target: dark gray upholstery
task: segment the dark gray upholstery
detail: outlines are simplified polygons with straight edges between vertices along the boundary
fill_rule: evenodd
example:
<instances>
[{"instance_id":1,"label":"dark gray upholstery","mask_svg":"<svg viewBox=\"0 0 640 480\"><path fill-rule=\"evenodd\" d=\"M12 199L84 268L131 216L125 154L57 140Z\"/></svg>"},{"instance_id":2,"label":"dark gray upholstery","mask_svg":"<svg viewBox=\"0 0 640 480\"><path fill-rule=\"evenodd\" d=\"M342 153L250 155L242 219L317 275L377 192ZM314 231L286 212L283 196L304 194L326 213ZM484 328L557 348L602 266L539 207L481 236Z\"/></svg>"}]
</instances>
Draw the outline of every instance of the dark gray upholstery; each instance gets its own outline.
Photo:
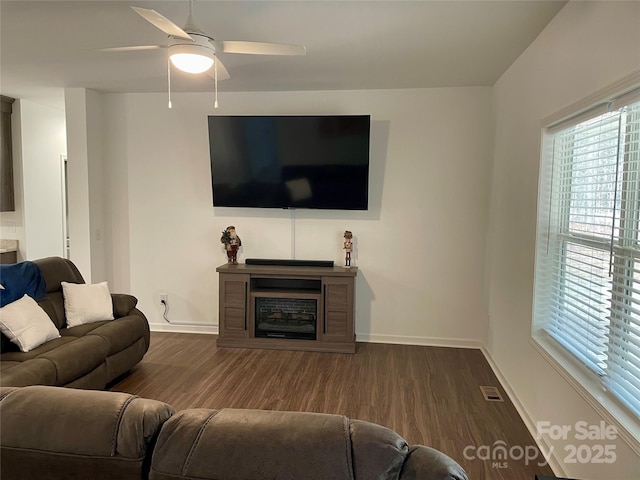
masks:
<instances>
[{"instance_id":1,"label":"dark gray upholstery","mask_svg":"<svg viewBox=\"0 0 640 480\"><path fill-rule=\"evenodd\" d=\"M54 366L49 360L36 358L23 361L4 361L0 362L0 380L8 385L18 386L37 385L51 385L55 384L56 378L56 371Z\"/></svg>"},{"instance_id":2,"label":"dark gray upholstery","mask_svg":"<svg viewBox=\"0 0 640 480\"><path fill-rule=\"evenodd\" d=\"M379 425L329 414L233 409L188 409L175 414L169 405L123 393L86 391L67 388L33 386L21 388L0 387L0 477L4 480L61 479L240 480L418 480L467 480L465 472L455 461L442 453L424 446L410 446L396 433Z\"/></svg>"},{"instance_id":3,"label":"dark gray upholstery","mask_svg":"<svg viewBox=\"0 0 640 480\"><path fill-rule=\"evenodd\" d=\"M7 480L60 479L89 479L94 480L109 479L146 478L149 466L149 456L161 426L173 413L173 408L161 402L139 398L129 394L40 386L21 388L3 387L0 391L0 440L1 448L0 477Z\"/></svg>"},{"instance_id":4,"label":"dark gray upholstery","mask_svg":"<svg viewBox=\"0 0 640 480\"><path fill-rule=\"evenodd\" d=\"M429 472L429 478L435 480L442 480L467 479L466 474L460 465L450 458L439 451L426 446L417 445L410 448L407 460L403 466L400 479L405 480L416 480L425 478L424 472Z\"/></svg>"},{"instance_id":5,"label":"dark gray upholstery","mask_svg":"<svg viewBox=\"0 0 640 480\"><path fill-rule=\"evenodd\" d=\"M165 480L176 476L211 479L224 478L241 478L247 480L260 480L273 477L278 472L287 472L288 478L304 478L311 480L350 478L352 470L351 445L348 419L342 416L307 413L225 409L221 410L186 410L173 417L162 431L154 455L151 478L157 480Z\"/></svg>"},{"instance_id":6,"label":"dark gray upholstery","mask_svg":"<svg viewBox=\"0 0 640 480\"><path fill-rule=\"evenodd\" d=\"M58 257L50 257L33 261L39 267L45 282L47 297L38 300L38 304L44 309L60 332L61 338L54 339L28 352L22 352L1 333L0 356L0 385L6 386L45 385L65 386L78 388L99 389L128 371L140 361L149 348L150 335L149 326L145 316L136 307L137 299L131 295L121 294L111 294L115 320L98 322L67 328L61 282L84 283L83 277L71 261Z\"/></svg>"}]
</instances>

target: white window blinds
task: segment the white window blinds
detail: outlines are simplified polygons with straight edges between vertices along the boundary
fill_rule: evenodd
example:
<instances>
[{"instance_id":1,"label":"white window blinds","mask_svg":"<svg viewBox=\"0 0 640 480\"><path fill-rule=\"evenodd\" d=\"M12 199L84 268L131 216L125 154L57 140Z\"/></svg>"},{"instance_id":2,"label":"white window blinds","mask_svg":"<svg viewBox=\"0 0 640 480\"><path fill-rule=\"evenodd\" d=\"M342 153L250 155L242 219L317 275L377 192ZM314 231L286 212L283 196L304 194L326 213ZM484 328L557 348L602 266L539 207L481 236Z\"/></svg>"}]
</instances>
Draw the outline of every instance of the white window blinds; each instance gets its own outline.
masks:
<instances>
[{"instance_id":1,"label":"white window blinds","mask_svg":"<svg viewBox=\"0 0 640 480\"><path fill-rule=\"evenodd\" d=\"M635 415L640 416L640 101L615 106L615 110L602 113L594 110L590 118L580 117L576 122L556 128L553 134L552 172L548 177L550 185L541 185L541 192L550 192L550 198L540 201L548 210L547 225L538 227L538 253L536 263L535 324L539 325L568 351L602 379L604 387L626 405Z\"/></svg>"}]
</instances>

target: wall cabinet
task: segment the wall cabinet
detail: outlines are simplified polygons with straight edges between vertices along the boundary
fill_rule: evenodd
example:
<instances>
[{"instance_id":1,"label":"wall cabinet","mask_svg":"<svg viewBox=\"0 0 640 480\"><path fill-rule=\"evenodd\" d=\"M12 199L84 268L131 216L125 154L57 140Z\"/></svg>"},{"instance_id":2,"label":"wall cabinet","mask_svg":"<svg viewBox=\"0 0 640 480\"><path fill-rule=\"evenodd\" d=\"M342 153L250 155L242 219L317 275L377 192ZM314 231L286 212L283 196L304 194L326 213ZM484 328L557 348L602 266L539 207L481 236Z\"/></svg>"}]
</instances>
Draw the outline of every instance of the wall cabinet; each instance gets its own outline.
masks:
<instances>
[{"instance_id":1,"label":"wall cabinet","mask_svg":"<svg viewBox=\"0 0 640 480\"><path fill-rule=\"evenodd\" d=\"M13 159L11 117L14 100L16 99L0 95L0 126L1 130L0 141L0 211L4 212L11 211L15 211L14 178L13 177Z\"/></svg>"},{"instance_id":2,"label":"wall cabinet","mask_svg":"<svg viewBox=\"0 0 640 480\"><path fill-rule=\"evenodd\" d=\"M219 276L219 332L217 345L223 347L256 348L291 350L300 350L355 353L354 309L355 305L355 279L358 267L308 267L302 266L225 264L217 268Z\"/></svg>"},{"instance_id":3,"label":"wall cabinet","mask_svg":"<svg viewBox=\"0 0 640 480\"><path fill-rule=\"evenodd\" d=\"M18 263L17 258L17 253L16 251L13 251L9 252L0 252L0 264L13 264Z\"/></svg>"}]
</instances>

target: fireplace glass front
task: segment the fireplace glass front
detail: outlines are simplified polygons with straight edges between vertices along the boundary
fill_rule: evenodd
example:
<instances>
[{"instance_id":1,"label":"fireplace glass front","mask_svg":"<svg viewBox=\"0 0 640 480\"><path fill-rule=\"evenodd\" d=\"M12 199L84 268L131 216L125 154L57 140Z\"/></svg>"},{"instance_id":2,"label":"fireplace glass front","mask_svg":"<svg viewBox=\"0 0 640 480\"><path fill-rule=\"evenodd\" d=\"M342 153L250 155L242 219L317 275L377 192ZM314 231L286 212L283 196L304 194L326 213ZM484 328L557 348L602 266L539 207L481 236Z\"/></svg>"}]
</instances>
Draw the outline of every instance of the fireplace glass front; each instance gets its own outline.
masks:
<instances>
[{"instance_id":1,"label":"fireplace glass front","mask_svg":"<svg viewBox=\"0 0 640 480\"><path fill-rule=\"evenodd\" d=\"M316 340L317 310L317 300L305 298L256 297L255 302L255 337Z\"/></svg>"}]
</instances>

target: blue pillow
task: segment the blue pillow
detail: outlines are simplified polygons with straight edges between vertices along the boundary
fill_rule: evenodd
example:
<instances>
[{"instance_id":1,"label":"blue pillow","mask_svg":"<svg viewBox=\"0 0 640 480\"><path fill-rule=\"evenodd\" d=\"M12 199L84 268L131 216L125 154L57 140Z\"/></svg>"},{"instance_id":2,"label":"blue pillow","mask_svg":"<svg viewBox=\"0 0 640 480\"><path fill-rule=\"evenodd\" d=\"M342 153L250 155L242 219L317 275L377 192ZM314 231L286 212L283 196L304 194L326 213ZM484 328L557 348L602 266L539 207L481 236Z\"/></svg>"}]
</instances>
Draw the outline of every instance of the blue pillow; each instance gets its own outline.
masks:
<instances>
[{"instance_id":1,"label":"blue pillow","mask_svg":"<svg viewBox=\"0 0 640 480\"><path fill-rule=\"evenodd\" d=\"M21 298L26 294L36 300L40 300L46 296L46 289L45 282L40 269L34 262L27 261L15 264L4 264L0 265L0 284L5 288L0 290L0 308Z\"/></svg>"}]
</instances>

